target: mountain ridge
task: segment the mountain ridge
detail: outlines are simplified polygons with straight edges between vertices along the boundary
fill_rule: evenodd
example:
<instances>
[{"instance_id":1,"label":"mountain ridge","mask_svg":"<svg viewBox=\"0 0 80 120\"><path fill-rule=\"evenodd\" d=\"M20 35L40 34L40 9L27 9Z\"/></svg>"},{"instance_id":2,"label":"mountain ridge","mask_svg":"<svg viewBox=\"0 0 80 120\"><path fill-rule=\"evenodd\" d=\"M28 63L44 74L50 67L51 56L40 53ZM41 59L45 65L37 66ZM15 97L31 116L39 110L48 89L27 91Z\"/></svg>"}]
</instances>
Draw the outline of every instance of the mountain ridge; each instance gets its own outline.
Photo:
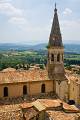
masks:
<instances>
[{"instance_id":1,"label":"mountain ridge","mask_svg":"<svg viewBox=\"0 0 80 120\"><path fill-rule=\"evenodd\" d=\"M47 43L42 43L34 45L21 44L11 43L0 43L0 51L4 51L15 50L30 50L37 51L42 50L46 50ZM79 45L75 44L64 44L65 53L66 52L71 52L80 53L80 45L78 44Z\"/></svg>"}]
</instances>

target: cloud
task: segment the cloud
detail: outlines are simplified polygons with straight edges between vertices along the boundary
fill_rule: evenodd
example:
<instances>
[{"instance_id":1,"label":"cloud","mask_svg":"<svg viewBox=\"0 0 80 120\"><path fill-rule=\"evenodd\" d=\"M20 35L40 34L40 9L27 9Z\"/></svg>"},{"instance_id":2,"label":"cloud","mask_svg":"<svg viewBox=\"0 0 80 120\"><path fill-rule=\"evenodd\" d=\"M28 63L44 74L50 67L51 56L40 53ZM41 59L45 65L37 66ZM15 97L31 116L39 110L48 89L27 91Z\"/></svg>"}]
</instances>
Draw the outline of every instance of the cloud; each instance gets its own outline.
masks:
<instances>
[{"instance_id":1,"label":"cloud","mask_svg":"<svg viewBox=\"0 0 80 120\"><path fill-rule=\"evenodd\" d=\"M13 23L11 24L23 25L27 22L26 21L25 18L21 17L14 17L10 18L8 22Z\"/></svg>"},{"instance_id":2,"label":"cloud","mask_svg":"<svg viewBox=\"0 0 80 120\"><path fill-rule=\"evenodd\" d=\"M8 16L22 16L23 14L23 10L21 9L19 9L15 7L10 3L4 2L6 3L0 3L0 13L4 14Z\"/></svg>"},{"instance_id":3,"label":"cloud","mask_svg":"<svg viewBox=\"0 0 80 120\"><path fill-rule=\"evenodd\" d=\"M0 0L0 3L7 2L11 2L13 0Z\"/></svg>"},{"instance_id":4,"label":"cloud","mask_svg":"<svg viewBox=\"0 0 80 120\"><path fill-rule=\"evenodd\" d=\"M10 3L11 0L0 0L0 12L2 15L6 15L8 18L8 22L12 24L15 24L20 25L21 24L22 25L26 23L26 20L24 16L24 10L22 9L17 8ZM2 3L2 1L3 1L3 2Z\"/></svg>"},{"instance_id":5,"label":"cloud","mask_svg":"<svg viewBox=\"0 0 80 120\"><path fill-rule=\"evenodd\" d=\"M61 21L61 25L65 28L75 28L73 29L78 28L80 28L80 19L76 20L63 20Z\"/></svg>"},{"instance_id":6,"label":"cloud","mask_svg":"<svg viewBox=\"0 0 80 120\"><path fill-rule=\"evenodd\" d=\"M78 20L76 19L76 20L63 20L59 22L61 23L61 30L63 35L63 39L68 41L68 40L72 40L75 41L75 40L79 40L80 37L79 36L80 36L79 30L80 31L80 19L78 19ZM69 42L70 42L70 41Z\"/></svg>"},{"instance_id":7,"label":"cloud","mask_svg":"<svg viewBox=\"0 0 80 120\"><path fill-rule=\"evenodd\" d=\"M64 15L68 15L72 14L72 10L68 8L65 8L65 10L63 12Z\"/></svg>"}]
</instances>

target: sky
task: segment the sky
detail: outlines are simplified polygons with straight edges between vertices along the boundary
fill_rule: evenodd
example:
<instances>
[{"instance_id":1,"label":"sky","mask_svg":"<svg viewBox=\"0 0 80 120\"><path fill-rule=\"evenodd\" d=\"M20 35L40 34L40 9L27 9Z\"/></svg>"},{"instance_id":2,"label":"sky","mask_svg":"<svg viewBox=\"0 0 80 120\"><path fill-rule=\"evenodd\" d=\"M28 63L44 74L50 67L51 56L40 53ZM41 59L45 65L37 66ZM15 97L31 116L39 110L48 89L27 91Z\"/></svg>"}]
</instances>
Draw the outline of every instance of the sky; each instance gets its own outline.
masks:
<instances>
[{"instance_id":1,"label":"sky","mask_svg":"<svg viewBox=\"0 0 80 120\"><path fill-rule=\"evenodd\" d=\"M48 42L51 29L52 22L54 14L54 5L56 1L57 6L59 19L60 25L63 41L65 43L75 43L79 44L80 42L80 0L0 0L0 43L11 43L26 44L30 44L47 43Z\"/></svg>"}]
</instances>

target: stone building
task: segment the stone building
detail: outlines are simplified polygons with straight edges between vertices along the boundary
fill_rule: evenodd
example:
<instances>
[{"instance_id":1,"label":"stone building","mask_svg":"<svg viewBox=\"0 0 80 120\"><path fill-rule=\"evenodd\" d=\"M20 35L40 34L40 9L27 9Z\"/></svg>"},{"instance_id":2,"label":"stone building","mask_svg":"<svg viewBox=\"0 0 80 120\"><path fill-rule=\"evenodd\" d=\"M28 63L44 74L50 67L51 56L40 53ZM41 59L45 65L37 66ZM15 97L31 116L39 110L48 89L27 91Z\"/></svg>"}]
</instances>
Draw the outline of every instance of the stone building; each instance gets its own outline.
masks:
<instances>
[{"instance_id":1,"label":"stone building","mask_svg":"<svg viewBox=\"0 0 80 120\"><path fill-rule=\"evenodd\" d=\"M0 72L0 98L18 97L20 96L27 95L35 95L48 93L53 92L58 95L61 99L66 100L68 99L68 81L65 75L64 66L64 49L62 41L62 38L60 30L56 5L55 6L54 13L54 17L52 25L52 27L49 40L48 49L48 56L47 69L43 70L38 69L23 71L16 71L11 69L11 70L8 69L4 71Z\"/></svg>"},{"instance_id":2,"label":"stone building","mask_svg":"<svg viewBox=\"0 0 80 120\"><path fill-rule=\"evenodd\" d=\"M67 77L69 81L69 100L73 100L74 101L76 105L80 105L80 76L78 75L73 74L69 74Z\"/></svg>"},{"instance_id":3,"label":"stone building","mask_svg":"<svg viewBox=\"0 0 80 120\"><path fill-rule=\"evenodd\" d=\"M48 74L51 79L53 79L54 88L53 91L62 99L66 99L68 92L67 94L68 90L67 92L68 88L68 82L65 75L64 64L64 49L62 41L62 37L61 35L59 23L58 18L56 6L55 4L54 17L52 27L49 40L48 47L48 62L47 66L48 70Z\"/></svg>"},{"instance_id":4,"label":"stone building","mask_svg":"<svg viewBox=\"0 0 80 120\"><path fill-rule=\"evenodd\" d=\"M53 80L50 80L50 78L48 76L47 70L38 70L32 69L34 70L22 71L12 71L0 72L0 97L17 97L25 95L29 95L29 96L33 95L37 95L41 93L43 94L48 93L53 91Z\"/></svg>"}]
</instances>

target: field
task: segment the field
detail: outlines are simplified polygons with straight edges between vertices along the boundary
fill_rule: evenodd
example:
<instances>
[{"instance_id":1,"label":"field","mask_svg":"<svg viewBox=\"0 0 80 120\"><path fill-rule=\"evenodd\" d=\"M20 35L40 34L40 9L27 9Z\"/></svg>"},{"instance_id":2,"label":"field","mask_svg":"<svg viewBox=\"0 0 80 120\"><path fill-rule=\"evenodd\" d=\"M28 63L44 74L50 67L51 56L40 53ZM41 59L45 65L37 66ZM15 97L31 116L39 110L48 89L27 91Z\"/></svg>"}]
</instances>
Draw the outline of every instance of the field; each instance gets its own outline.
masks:
<instances>
[{"instance_id":1,"label":"field","mask_svg":"<svg viewBox=\"0 0 80 120\"><path fill-rule=\"evenodd\" d=\"M65 65L67 66L72 65L77 65L75 64L80 65L80 54L74 53L65 53L64 60Z\"/></svg>"},{"instance_id":2,"label":"field","mask_svg":"<svg viewBox=\"0 0 80 120\"><path fill-rule=\"evenodd\" d=\"M46 65L47 61L47 50L41 50L37 51L33 50L35 51L31 50L23 51L24 50L20 51L14 51L10 50L12 51L8 50L10 51L1 51L0 54L0 70L2 70L8 67L12 67L18 69L22 68L24 69L28 69L30 65L38 64L43 65ZM77 64L80 65L80 54L74 53L69 53L71 52L67 53L65 52L64 60L64 64L65 66L69 66L73 64ZM40 67L44 68L42 66Z\"/></svg>"},{"instance_id":3,"label":"field","mask_svg":"<svg viewBox=\"0 0 80 120\"><path fill-rule=\"evenodd\" d=\"M28 69L29 65L34 64L46 64L47 60L47 56L46 58L47 55L43 53L45 52L30 51L19 51L21 52L17 51L8 51L6 52L0 52L0 70L4 69L8 67L12 67L17 69L20 68Z\"/></svg>"}]
</instances>

